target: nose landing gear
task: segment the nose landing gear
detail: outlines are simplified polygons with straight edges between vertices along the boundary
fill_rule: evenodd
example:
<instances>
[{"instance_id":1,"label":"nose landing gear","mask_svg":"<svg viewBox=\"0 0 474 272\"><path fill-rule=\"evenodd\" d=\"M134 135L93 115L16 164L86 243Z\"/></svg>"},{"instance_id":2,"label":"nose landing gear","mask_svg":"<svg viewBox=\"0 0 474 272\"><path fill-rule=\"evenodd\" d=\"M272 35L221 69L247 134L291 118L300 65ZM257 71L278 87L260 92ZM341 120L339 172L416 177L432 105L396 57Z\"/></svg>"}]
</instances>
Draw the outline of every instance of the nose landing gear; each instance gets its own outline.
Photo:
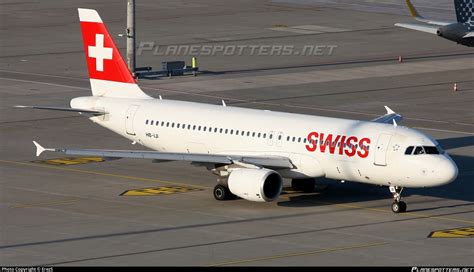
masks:
<instances>
[{"instance_id":1,"label":"nose landing gear","mask_svg":"<svg viewBox=\"0 0 474 272\"><path fill-rule=\"evenodd\" d=\"M395 213L406 212L407 206L405 202L401 201L401 192L403 191L403 187L395 186L390 186L389 188L391 193L393 194L394 201L391 206L393 212Z\"/></svg>"}]
</instances>

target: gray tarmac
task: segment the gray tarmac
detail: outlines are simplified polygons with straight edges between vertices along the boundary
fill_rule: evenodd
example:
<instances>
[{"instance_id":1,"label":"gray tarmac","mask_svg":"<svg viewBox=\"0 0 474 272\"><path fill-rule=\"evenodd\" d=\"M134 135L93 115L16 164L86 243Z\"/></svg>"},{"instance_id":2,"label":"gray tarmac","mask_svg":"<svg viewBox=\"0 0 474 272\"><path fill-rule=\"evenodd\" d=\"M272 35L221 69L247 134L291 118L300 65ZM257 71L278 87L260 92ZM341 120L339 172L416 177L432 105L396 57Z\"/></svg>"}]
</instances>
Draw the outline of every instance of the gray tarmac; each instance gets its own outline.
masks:
<instances>
[{"instance_id":1,"label":"gray tarmac","mask_svg":"<svg viewBox=\"0 0 474 272\"><path fill-rule=\"evenodd\" d=\"M202 73L196 77L188 76L138 81L145 91L155 97L219 104L223 98L229 106L234 106L367 120L383 114L385 104L406 117L403 124L435 137L459 165L459 178L447 186L424 189L406 189L403 195L409 211L403 214L393 214L390 209L391 195L387 188L347 182L320 180L319 191L310 194L288 191L273 203L255 203L244 200L217 202L212 195L215 177L204 169L181 162L153 163L149 161L125 159L105 162L66 160L58 154L46 154L40 158L35 157L32 139L46 146L123 149L142 149L115 134L93 124L83 117L70 113L14 109L13 104L67 106L71 98L90 95L76 7L96 8L112 34L119 34L125 30L125 1L99 1L80 1L1 1L0 6L1 28L0 83L0 265L59 265L166 266L170 265L225 266L348 266L352 265L429 266L473 266L474 245L472 241L474 222L474 159L474 52L470 49L431 35L394 27L395 22L410 22L400 1L383 1L387 7L367 1L341 1L343 8L337 6L338 1L137 1L138 40L166 47L177 45L271 45L293 45L296 49L307 45L336 46L332 55L253 55L247 52L239 56L228 56L221 53L210 56L197 56ZM191 54L161 56L145 50L138 58L138 64L158 68L164 60L191 60ZM417 1L433 16L450 12L450 1L435 1L438 8L429 8L430 1ZM459 229L452 232L444 232L444 236L461 236L466 238L428 238L432 231ZM157 194L155 187L170 186L170 194ZM124 50L125 40L116 36L117 45ZM453 83L458 83L459 91L453 92ZM404 62L398 63L398 56L403 56ZM156 195L142 196L147 192Z\"/></svg>"}]
</instances>

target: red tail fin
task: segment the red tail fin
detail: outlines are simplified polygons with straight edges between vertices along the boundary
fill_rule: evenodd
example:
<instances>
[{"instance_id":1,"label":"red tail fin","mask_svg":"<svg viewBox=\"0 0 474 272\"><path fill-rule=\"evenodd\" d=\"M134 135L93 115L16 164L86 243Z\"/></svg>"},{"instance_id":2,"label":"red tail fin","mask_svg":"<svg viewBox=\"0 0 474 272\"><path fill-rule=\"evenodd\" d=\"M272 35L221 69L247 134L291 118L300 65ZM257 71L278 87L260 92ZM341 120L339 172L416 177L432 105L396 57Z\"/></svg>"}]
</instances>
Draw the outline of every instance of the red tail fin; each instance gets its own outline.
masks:
<instances>
[{"instance_id":1,"label":"red tail fin","mask_svg":"<svg viewBox=\"0 0 474 272\"><path fill-rule=\"evenodd\" d=\"M88 69L93 95L102 96L127 97L132 98L143 98L148 96L141 91L123 59L120 53L110 35L105 25L96 10L90 9L84 9L80 8L78 9Z\"/></svg>"}]
</instances>

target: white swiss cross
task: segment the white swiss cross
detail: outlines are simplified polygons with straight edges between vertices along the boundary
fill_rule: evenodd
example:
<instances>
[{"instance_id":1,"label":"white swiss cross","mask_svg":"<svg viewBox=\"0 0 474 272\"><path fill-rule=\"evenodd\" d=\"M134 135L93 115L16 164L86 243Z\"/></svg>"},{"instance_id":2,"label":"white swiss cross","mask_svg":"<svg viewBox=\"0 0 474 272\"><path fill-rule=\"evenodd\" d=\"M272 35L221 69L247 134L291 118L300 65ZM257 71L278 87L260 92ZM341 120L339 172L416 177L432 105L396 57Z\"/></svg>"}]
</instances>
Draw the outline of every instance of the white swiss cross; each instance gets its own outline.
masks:
<instances>
[{"instance_id":1,"label":"white swiss cross","mask_svg":"<svg viewBox=\"0 0 474 272\"><path fill-rule=\"evenodd\" d=\"M96 70L99 71L103 71L103 67L104 59L108 59L111 60L112 58L113 49L111 48L104 47L104 35L102 34L96 34L95 39L95 46L88 46L88 53L89 57L97 59L96 60Z\"/></svg>"}]
</instances>

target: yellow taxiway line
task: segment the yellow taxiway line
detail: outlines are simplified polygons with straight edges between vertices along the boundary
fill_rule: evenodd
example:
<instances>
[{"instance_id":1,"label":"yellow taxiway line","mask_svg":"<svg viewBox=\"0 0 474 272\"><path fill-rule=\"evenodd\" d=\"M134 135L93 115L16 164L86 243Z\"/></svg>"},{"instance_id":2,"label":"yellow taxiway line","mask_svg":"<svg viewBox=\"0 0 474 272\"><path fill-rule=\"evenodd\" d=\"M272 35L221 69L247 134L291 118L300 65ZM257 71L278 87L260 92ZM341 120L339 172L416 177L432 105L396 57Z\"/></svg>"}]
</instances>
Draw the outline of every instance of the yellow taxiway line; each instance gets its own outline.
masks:
<instances>
[{"instance_id":1,"label":"yellow taxiway line","mask_svg":"<svg viewBox=\"0 0 474 272\"><path fill-rule=\"evenodd\" d=\"M104 176L131 180L142 181L154 182L166 184L184 186L197 188L204 189L213 189L210 187L196 185L193 185L182 183L166 181L154 179L138 177L123 175L107 173L94 171L84 170L55 166L46 165L31 163L20 162L4 160L0 160L1 163L14 164L18 165L38 167L42 168L58 170L65 171L81 173Z\"/></svg>"},{"instance_id":2,"label":"yellow taxiway line","mask_svg":"<svg viewBox=\"0 0 474 272\"><path fill-rule=\"evenodd\" d=\"M4 160L0 160L1 163L13 164L25 166L30 166L72 172L89 174L102 176L113 177L124 179L139 181L155 182L159 183L166 184L191 187L202 189L212 189L212 187L204 186L193 185L182 183L175 182L165 181L154 179L130 176L99 172L95 171L83 170L63 167L21 162ZM466 223L470 224L474 224L474 221L458 219L449 217L423 214L419 213L409 212L401 213L397 215L403 216L407 216L441 220ZM387 213L393 213L389 210L376 208L363 207L358 205L334 203L321 201L311 200L307 200L316 203L320 203L340 207L373 211ZM280 198L290 199L288 196L281 196Z\"/></svg>"},{"instance_id":3,"label":"yellow taxiway line","mask_svg":"<svg viewBox=\"0 0 474 272\"><path fill-rule=\"evenodd\" d=\"M387 242L382 242L379 243L360 244L342 247L331 248L327 249L323 249L308 251L297 252L284 254L269 256L253 258L237 260L225 262L211 264L207 266L220 266L233 265L247 263L260 261L280 259L284 258L302 256L309 255L313 255L332 252L339 251L354 249L372 247L386 245L389 243Z\"/></svg>"}]
</instances>

